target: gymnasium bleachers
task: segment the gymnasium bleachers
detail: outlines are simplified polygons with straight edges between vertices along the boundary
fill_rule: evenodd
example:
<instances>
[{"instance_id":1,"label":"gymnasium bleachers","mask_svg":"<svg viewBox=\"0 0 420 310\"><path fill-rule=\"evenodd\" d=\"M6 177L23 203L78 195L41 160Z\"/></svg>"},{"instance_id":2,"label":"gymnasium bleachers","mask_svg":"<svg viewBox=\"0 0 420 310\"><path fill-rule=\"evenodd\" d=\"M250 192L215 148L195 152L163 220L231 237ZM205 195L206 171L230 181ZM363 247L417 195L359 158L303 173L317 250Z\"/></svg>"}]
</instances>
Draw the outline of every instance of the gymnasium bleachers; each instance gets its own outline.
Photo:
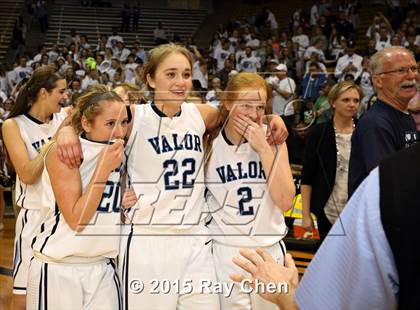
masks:
<instances>
[{"instance_id":1,"label":"gymnasium bleachers","mask_svg":"<svg viewBox=\"0 0 420 310\"><path fill-rule=\"evenodd\" d=\"M12 36L13 28L16 18L20 15L24 4L24 0L0 0L0 10L1 14L0 23L0 63L4 60L7 52L10 45Z\"/></svg>"},{"instance_id":2,"label":"gymnasium bleachers","mask_svg":"<svg viewBox=\"0 0 420 310\"><path fill-rule=\"evenodd\" d=\"M46 37L46 45L50 46L55 43L62 47L65 38L73 27L78 33L87 35L91 45L95 46L101 34L110 35L113 27L120 28L121 23L121 19L120 15L121 7L104 8L100 7L86 7L80 5L80 1L74 0L69 1L61 0L56 0L54 4L49 20L49 28ZM204 20L207 14L206 10L190 10L157 8L142 8L140 13L139 26L139 32L117 32L124 38L126 46L130 47L135 40L139 39L143 47L148 49L155 45L153 38L153 30L156 28L158 21L162 21L170 39L174 32L183 39L190 35L194 35L196 31Z\"/></svg>"}]
</instances>

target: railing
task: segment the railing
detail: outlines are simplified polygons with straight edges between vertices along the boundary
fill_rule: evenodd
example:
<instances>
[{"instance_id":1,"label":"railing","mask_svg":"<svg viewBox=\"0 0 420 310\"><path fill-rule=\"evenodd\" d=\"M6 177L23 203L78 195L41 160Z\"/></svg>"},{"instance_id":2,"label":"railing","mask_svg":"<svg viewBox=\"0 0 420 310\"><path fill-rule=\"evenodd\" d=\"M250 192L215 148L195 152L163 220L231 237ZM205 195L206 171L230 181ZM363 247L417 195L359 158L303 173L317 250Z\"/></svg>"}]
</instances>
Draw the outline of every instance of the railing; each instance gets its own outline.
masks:
<instances>
[{"instance_id":1,"label":"railing","mask_svg":"<svg viewBox=\"0 0 420 310\"><path fill-rule=\"evenodd\" d=\"M59 27L57 35L57 45L59 45L61 36L62 29L63 15L63 10L64 10L63 6L61 7L59 23Z\"/></svg>"}]
</instances>

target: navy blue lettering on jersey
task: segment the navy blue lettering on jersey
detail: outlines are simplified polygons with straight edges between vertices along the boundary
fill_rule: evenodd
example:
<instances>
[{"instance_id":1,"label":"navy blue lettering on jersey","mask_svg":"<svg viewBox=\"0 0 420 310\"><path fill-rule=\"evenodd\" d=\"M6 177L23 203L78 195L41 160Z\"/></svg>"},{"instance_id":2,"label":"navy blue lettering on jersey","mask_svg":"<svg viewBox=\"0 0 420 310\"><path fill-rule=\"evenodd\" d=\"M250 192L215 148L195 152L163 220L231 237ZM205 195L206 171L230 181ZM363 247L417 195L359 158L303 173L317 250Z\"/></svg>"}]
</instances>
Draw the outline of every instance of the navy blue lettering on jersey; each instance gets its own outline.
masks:
<instances>
[{"instance_id":1,"label":"navy blue lettering on jersey","mask_svg":"<svg viewBox=\"0 0 420 310\"><path fill-rule=\"evenodd\" d=\"M186 134L182 140L177 134L173 134L169 136L162 135L154 137L148 139L148 141L156 152L158 154L175 151L184 150L193 150L198 152L202 152L201 141L201 137L197 135L191 134Z\"/></svg>"},{"instance_id":2,"label":"navy blue lettering on jersey","mask_svg":"<svg viewBox=\"0 0 420 310\"><path fill-rule=\"evenodd\" d=\"M101 200L97 209L98 212L119 212L120 210L121 197L120 182L115 182L108 180L105 185L105 187Z\"/></svg>"},{"instance_id":3,"label":"navy blue lettering on jersey","mask_svg":"<svg viewBox=\"0 0 420 310\"><path fill-rule=\"evenodd\" d=\"M38 141L33 142L32 145L36 150L39 154L41 150L41 147L47 143L48 141L52 139L52 137L48 137L47 140L48 138L47 142L45 139L42 139Z\"/></svg>"},{"instance_id":4,"label":"navy blue lettering on jersey","mask_svg":"<svg viewBox=\"0 0 420 310\"><path fill-rule=\"evenodd\" d=\"M242 162L237 162L236 165L226 165L215 168L218 174L221 182L224 183L232 182L237 180L246 179L266 179L266 177L261 161L257 162L255 161L251 161L244 165Z\"/></svg>"}]
</instances>

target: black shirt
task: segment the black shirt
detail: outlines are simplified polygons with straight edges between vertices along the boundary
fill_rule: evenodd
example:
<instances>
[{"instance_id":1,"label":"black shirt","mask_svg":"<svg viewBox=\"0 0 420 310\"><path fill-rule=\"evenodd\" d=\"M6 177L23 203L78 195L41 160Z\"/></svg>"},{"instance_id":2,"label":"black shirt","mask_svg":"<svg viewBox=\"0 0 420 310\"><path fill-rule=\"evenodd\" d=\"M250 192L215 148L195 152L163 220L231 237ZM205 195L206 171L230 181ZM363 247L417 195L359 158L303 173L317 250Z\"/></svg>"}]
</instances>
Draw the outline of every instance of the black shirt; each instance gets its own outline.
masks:
<instances>
[{"instance_id":1,"label":"black shirt","mask_svg":"<svg viewBox=\"0 0 420 310\"><path fill-rule=\"evenodd\" d=\"M390 155L401 149L411 146L417 142L418 136L415 123L411 115L402 112L383 102L378 99L371 109L369 109L360 121L352 136L352 144L349 167L348 190L349 194L349 198L372 169L376 167L379 163Z\"/></svg>"}]
</instances>

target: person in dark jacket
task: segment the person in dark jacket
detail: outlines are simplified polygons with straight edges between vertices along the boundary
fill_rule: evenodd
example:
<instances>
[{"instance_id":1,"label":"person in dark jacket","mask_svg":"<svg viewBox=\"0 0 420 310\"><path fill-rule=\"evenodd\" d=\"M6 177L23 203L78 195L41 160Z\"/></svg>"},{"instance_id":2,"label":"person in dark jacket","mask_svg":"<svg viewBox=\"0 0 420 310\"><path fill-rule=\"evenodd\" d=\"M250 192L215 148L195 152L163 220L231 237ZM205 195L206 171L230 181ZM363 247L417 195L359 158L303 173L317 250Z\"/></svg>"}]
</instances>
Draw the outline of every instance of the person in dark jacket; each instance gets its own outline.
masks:
<instances>
[{"instance_id":1,"label":"person in dark jacket","mask_svg":"<svg viewBox=\"0 0 420 310\"><path fill-rule=\"evenodd\" d=\"M344 81L334 86L329 93L328 100L333 112L333 118L329 121L313 127L308 138L304 155L302 175L302 184L301 188L303 209L303 227L312 232L314 225L310 213L314 213L317 217L317 222L321 240L323 240L345 206L348 197L347 192L348 169L351 146L351 137L355 127L354 118L357 112L360 101L363 96L361 88L351 81Z\"/></svg>"}]
</instances>

